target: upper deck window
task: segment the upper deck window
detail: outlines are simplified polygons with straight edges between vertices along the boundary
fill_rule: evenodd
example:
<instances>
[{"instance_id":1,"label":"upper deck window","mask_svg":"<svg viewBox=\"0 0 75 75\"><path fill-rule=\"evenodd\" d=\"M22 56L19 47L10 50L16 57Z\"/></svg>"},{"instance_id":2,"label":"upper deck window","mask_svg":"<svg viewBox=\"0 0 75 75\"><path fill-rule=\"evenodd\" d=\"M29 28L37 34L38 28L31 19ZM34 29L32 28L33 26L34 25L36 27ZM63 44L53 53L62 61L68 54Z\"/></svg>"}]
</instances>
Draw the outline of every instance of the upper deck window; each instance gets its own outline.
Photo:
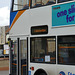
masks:
<instances>
[{"instance_id":1,"label":"upper deck window","mask_svg":"<svg viewBox=\"0 0 75 75\"><path fill-rule=\"evenodd\" d=\"M58 3L66 2L69 1L73 1L71 0L58 0Z\"/></svg>"},{"instance_id":2,"label":"upper deck window","mask_svg":"<svg viewBox=\"0 0 75 75\"><path fill-rule=\"evenodd\" d=\"M13 9L11 10L15 11L19 10L28 9L29 7L29 0L13 0Z\"/></svg>"},{"instance_id":3,"label":"upper deck window","mask_svg":"<svg viewBox=\"0 0 75 75\"><path fill-rule=\"evenodd\" d=\"M55 4L56 2L56 0L32 0L32 5L31 6L32 8L39 7L47 5Z\"/></svg>"}]
</instances>

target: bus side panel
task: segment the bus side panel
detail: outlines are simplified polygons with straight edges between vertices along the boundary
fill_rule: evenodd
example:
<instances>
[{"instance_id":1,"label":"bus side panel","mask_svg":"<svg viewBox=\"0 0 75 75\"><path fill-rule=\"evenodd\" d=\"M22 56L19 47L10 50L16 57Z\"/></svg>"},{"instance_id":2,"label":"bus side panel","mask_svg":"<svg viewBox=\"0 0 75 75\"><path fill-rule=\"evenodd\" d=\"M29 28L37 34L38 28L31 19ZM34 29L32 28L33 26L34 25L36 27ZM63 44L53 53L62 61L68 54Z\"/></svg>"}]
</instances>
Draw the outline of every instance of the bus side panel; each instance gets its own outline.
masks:
<instances>
[{"instance_id":1,"label":"bus side panel","mask_svg":"<svg viewBox=\"0 0 75 75\"><path fill-rule=\"evenodd\" d=\"M30 10L30 17L31 15L30 20L30 26L32 27L33 26L37 26L48 25L48 31L50 31L51 27L51 6L43 6L45 7L34 8ZM39 36L39 35L38 34L38 36Z\"/></svg>"},{"instance_id":2,"label":"bus side panel","mask_svg":"<svg viewBox=\"0 0 75 75\"><path fill-rule=\"evenodd\" d=\"M47 75L56 75L56 65L55 64L53 65L53 64L46 64L46 63L41 63L39 64L39 63L36 63L34 64L34 63L32 63L30 65L32 67L33 66L34 67L34 71L30 70L31 71L31 75L34 75L35 72L37 71L38 69L43 69L47 73ZM36 65L38 65L36 66ZM37 67L38 66L38 67Z\"/></svg>"},{"instance_id":3,"label":"bus side panel","mask_svg":"<svg viewBox=\"0 0 75 75\"><path fill-rule=\"evenodd\" d=\"M70 75L75 75L75 66L69 65L57 65L57 75L61 74Z\"/></svg>"}]
</instances>

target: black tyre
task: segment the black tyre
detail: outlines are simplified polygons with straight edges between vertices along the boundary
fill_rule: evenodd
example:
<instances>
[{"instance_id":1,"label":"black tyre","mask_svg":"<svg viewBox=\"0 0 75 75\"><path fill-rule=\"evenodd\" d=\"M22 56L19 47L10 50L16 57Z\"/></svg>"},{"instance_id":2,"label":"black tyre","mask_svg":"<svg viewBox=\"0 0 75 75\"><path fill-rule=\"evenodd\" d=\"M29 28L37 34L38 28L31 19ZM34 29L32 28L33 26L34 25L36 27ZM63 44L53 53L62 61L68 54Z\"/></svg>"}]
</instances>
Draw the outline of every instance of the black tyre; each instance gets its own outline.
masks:
<instances>
[{"instance_id":1,"label":"black tyre","mask_svg":"<svg viewBox=\"0 0 75 75\"><path fill-rule=\"evenodd\" d=\"M39 69L33 74L36 75L47 75L47 74L43 69Z\"/></svg>"},{"instance_id":2,"label":"black tyre","mask_svg":"<svg viewBox=\"0 0 75 75\"><path fill-rule=\"evenodd\" d=\"M42 75L46 75L48 74L42 73L39 74Z\"/></svg>"}]
</instances>

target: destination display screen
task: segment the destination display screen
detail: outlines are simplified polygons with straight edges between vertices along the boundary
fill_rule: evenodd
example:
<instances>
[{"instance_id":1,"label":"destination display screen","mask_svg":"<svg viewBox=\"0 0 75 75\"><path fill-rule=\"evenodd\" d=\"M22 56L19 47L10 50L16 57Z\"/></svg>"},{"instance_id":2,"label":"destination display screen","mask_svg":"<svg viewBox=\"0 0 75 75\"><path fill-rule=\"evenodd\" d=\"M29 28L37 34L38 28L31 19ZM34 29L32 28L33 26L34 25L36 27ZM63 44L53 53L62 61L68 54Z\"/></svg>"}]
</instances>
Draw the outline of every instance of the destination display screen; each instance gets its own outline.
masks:
<instances>
[{"instance_id":1,"label":"destination display screen","mask_svg":"<svg viewBox=\"0 0 75 75\"><path fill-rule=\"evenodd\" d=\"M31 34L33 35L46 34L48 33L48 26L46 25L42 26L35 26L31 27Z\"/></svg>"}]
</instances>

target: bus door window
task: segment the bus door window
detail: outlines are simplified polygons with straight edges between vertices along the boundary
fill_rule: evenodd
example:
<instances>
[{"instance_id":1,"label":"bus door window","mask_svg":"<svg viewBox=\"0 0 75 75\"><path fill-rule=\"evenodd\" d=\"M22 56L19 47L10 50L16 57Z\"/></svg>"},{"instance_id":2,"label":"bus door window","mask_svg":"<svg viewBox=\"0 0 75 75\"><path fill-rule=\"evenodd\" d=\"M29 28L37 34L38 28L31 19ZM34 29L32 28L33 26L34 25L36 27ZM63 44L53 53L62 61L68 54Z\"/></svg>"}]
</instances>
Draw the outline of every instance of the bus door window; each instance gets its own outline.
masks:
<instances>
[{"instance_id":1,"label":"bus door window","mask_svg":"<svg viewBox=\"0 0 75 75\"><path fill-rule=\"evenodd\" d=\"M29 7L29 0L14 0L13 4L14 2L13 7L13 11L15 11L19 10L28 9Z\"/></svg>"},{"instance_id":2,"label":"bus door window","mask_svg":"<svg viewBox=\"0 0 75 75\"><path fill-rule=\"evenodd\" d=\"M20 40L20 44L21 52L21 75L27 75L27 40Z\"/></svg>"},{"instance_id":3,"label":"bus door window","mask_svg":"<svg viewBox=\"0 0 75 75\"><path fill-rule=\"evenodd\" d=\"M12 47L11 45L12 49L11 47L12 51L12 75L16 75L17 73L17 41L15 40L16 41L12 41Z\"/></svg>"},{"instance_id":4,"label":"bus door window","mask_svg":"<svg viewBox=\"0 0 75 75\"><path fill-rule=\"evenodd\" d=\"M65 36L61 37L58 37L58 63L61 64L67 64L74 65L75 63L75 36Z\"/></svg>"},{"instance_id":5,"label":"bus door window","mask_svg":"<svg viewBox=\"0 0 75 75\"><path fill-rule=\"evenodd\" d=\"M55 48L55 38L31 38L31 62L45 62L43 63L47 62L51 63L55 63L56 58L55 51L56 53ZM47 55L49 57L49 61L46 61Z\"/></svg>"}]
</instances>

